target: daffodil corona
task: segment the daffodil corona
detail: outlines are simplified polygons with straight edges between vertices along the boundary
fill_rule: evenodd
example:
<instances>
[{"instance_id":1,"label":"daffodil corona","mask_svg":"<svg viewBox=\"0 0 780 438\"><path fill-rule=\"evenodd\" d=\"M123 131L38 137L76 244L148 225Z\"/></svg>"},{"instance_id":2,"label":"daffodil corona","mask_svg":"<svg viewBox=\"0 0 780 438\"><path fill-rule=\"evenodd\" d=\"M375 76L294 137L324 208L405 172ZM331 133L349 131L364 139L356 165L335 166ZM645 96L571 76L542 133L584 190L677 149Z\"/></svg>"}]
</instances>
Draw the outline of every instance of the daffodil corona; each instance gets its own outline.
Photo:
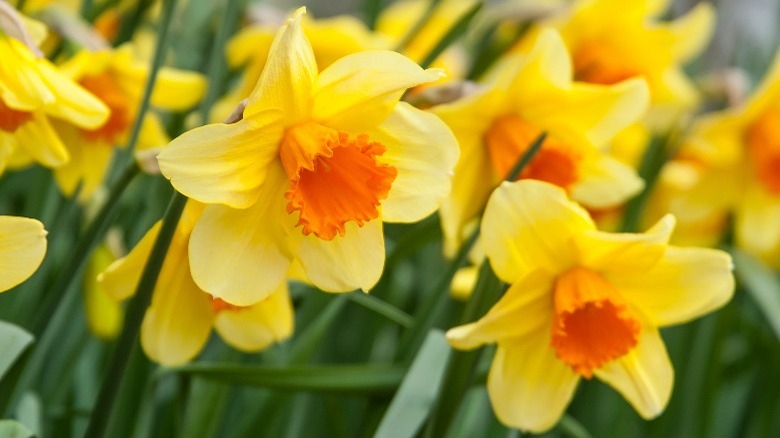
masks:
<instances>
[{"instance_id":1,"label":"daffodil corona","mask_svg":"<svg viewBox=\"0 0 780 438\"><path fill-rule=\"evenodd\" d=\"M498 343L488 379L488 390L494 410L501 421L511 427L538 432L551 428L564 412L580 379L596 377L612 386L626 398L643 418L653 418L662 412L670 397L673 381L673 369L657 328L686 322L721 307L731 298L734 286L730 256L720 250L669 246L667 242L674 227L674 218L668 215L644 234L614 234L597 231L587 212L569 199L561 188L539 181L523 180L501 185L490 197L482 223L482 242L491 265L499 278L511 285L503 297L477 322L454 328L447 333L448 341L458 349L471 349L486 343Z\"/></svg>"},{"instance_id":2,"label":"daffodil corona","mask_svg":"<svg viewBox=\"0 0 780 438\"><path fill-rule=\"evenodd\" d=\"M387 51L367 51L345 56L319 73L310 44L302 31L303 8L277 33L264 69L239 122L232 124L214 124L195 129L175 139L158 157L161 170L179 192L208 205L194 228L189 247L193 279L202 289L232 305L245 306L260 301L279 287L294 259L310 282L325 291L340 292L371 288L379 278L384 264L382 221L413 222L433 213L450 188L450 175L458 156L457 142L446 125L435 116L398 101L407 88L439 79L443 73L437 69L425 70L398 53Z\"/></svg>"}]
</instances>

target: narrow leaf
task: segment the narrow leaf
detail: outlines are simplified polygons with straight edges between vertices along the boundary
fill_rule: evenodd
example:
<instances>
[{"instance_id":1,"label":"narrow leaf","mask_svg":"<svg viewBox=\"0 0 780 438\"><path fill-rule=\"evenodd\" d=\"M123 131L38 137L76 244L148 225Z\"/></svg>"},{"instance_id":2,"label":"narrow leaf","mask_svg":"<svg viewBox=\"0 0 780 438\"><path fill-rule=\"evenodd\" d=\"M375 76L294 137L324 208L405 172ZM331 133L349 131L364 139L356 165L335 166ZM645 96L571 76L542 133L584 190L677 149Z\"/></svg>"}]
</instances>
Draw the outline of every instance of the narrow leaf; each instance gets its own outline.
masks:
<instances>
[{"instance_id":1,"label":"narrow leaf","mask_svg":"<svg viewBox=\"0 0 780 438\"><path fill-rule=\"evenodd\" d=\"M33 336L28 332L17 326L0 320L0 353L0 379L1 381L5 374L19 356L33 341Z\"/></svg>"},{"instance_id":2,"label":"narrow leaf","mask_svg":"<svg viewBox=\"0 0 780 438\"><path fill-rule=\"evenodd\" d=\"M7 438L30 438L34 436L32 432L26 428L23 424L18 422L14 420L0 420L0 437Z\"/></svg>"},{"instance_id":3,"label":"narrow leaf","mask_svg":"<svg viewBox=\"0 0 780 438\"><path fill-rule=\"evenodd\" d=\"M400 366L367 364L361 365L337 365L281 367L258 365L198 363L177 368L173 371L224 383L293 391L308 391L328 393L386 395L392 394L400 385L405 371L404 367Z\"/></svg>"},{"instance_id":4,"label":"narrow leaf","mask_svg":"<svg viewBox=\"0 0 780 438\"><path fill-rule=\"evenodd\" d=\"M382 420L374 438L387 438L399 436L415 436L427 417L435 401L448 359L451 351L441 330L432 330L427 337Z\"/></svg>"}]
</instances>

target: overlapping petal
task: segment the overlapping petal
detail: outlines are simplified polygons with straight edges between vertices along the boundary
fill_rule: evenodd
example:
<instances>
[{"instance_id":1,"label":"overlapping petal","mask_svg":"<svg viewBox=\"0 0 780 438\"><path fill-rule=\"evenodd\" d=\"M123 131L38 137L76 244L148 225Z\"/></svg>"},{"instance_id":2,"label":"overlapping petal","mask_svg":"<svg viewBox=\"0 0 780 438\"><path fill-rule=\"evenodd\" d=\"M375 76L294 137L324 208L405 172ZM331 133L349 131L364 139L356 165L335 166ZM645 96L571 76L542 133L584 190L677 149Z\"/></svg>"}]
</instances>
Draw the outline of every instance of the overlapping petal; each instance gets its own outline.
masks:
<instances>
[{"instance_id":1,"label":"overlapping petal","mask_svg":"<svg viewBox=\"0 0 780 438\"><path fill-rule=\"evenodd\" d=\"M482 221L482 243L492 266L499 278L509 283L513 283L531 271L541 269L553 274L559 273L574 265L577 256L573 236L596 228L588 213L575 203L568 199L565 192L557 186L534 180L523 180L515 183L504 183L494 191L489 200Z\"/></svg>"},{"instance_id":2,"label":"overlapping petal","mask_svg":"<svg viewBox=\"0 0 780 438\"><path fill-rule=\"evenodd\" d=\"M458 159L458 143L449 128L435 115L421 111L401 101L384 122L368 134L373 140L381 143L388 148L382 156L382 161L391 165L398 171L387 198L382 203L382 219L387 222L413 222L419 220L435 211L443 199L450 191L453 168Z\"/></svg>"},{"instance_id":3,"label":"overlapping petal","mask_svg":"<svg viewBox=\"0 0 780 438\"><path fill-rule=\"evenodd\" d=\"M287 283L283 282L277 290L266 298L258 303L248 307L235 310L222 311L217 314L214 321L214 327L223 339L231 345L243 351L259 351L273 343L287 339L292 333L294 325L294 319L292 303L290 299Z\"/></svg>"}]
</instances>

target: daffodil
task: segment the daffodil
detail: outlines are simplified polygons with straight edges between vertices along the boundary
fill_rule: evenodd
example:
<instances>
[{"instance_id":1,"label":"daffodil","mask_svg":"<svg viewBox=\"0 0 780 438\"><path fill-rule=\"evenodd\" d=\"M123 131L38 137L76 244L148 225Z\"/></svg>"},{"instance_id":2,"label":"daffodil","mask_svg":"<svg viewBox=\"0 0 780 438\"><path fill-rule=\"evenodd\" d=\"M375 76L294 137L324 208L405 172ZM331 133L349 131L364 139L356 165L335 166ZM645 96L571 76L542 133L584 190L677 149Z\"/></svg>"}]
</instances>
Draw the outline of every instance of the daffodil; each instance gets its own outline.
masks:
<instances>
[{"instance_id":1,"label":"daffodil","mask_svg":"<svg viewBox=\"0 0 780 438\"><path fill-rule=\"evenodd\" d=\"M643 79L631 79L611 86L573 82L569 55L558 33L549 29L540 34L532 50L526 54L511 54L494 68L482 90L448 104L432 107L431 111L442 118L452 129L461 144L461 159L455 170L452 192L440 209L446 250L451 255L456 251L470 222L476 220L492 189L507 176L520 157L543 131L547 136L539 152L519 177L538 179L557 184L571 193L573 198L591 208L603 208L618 205L642 189L644 183L631 168L606 155L599 150L618 132L642 116L648 101L648 89Z\"/></svg>"},{"instance_id":2,"label":"daffodil","mask_svg":"<svg viewBox=\"0 0 780 438\"><path fill-rule=\"evenodd\" d=\"M86 265L82 281L84 296L84 302L87 326L94 335L105 340L115 339L119 335L124 319L124 311L122 305L107 294L97 279L100 273L106 270L117 258L107 244L102 244L93 251Z\"/></svg>"},{"instance_id":3,"label":"daffodil","mask_svg":"<svg viewBox=\"0 0 780 438\"><path fill-rule=\"evenodd\" d=\"M67 123L57 123L55 127L67 146L72 159L66 164L55 169L55 176L63 192L70 195L81 182L81 197L87 199L101 185L116 147L127 144L133 123L138 115L139 106L148 74L147 65L135 57L132 45L128 44L116 49L107 49L95 52L82 51L62 65L61 69L71 78L96 96L110 108L110 116L105 123L87 129ZM205 78L197 73L163 67L159 72L151 100L152 107L175 111L182 111L190 108L201 98L205 90ZM157 116L149 111L143 120L137 151L164 146L169 140Z\"/></svg>"},{"instance_id":4,"label":"daffodil","mask_svg":"<svg viewBox=\"0 0 780 438\"><path fill-rule=\"evenodd\" d=\"M42 223L34 219L14 216L0 216L0 292L4 292L20 284L32 275L40 265L44 257L47 246L46 233Z\"/></svg>"},{"instance_id":5,"label":"daffodil","mask_svg":"<svg viewBox=\"0 0 780 438\"><path fill-rule=\"evenodd\" d=\"M629 78L642 77L648 81L651 97L651 109L647 121L656 127L664 128L698 104L698 92L683 70L683 65L691 60L701 52L709 41L715 22L714 8L709 3L701 2L685 15L672 21L659 21L657 17L665 12L669 5L669 0L641 0L631 1L609 0L577 0L566 14L544 23L557 27L572 55L575 78L579 81L603 84L614 84Z\"/></svg>"},{"instance_id":6,"label":"daffodil","mask_svg":"<svg viewBox=\"0 0 780 438\"><path fill-rule=\"evenodd\" d=\"M190 361L203 349L213 327L228 344L243 351L260 351L273 343L289 338L293 329L293 311L286 282L277 285L277 289L264 300L249 306L235 306L214 298L200 289L193 281L190 271L188 245L193 225L203 209L202 205L189 200L169 248L153 293L151 306L147 310L141 328L141 344L147 356L153 360L167 366L178 365ZM119 301L129 298L134 293L161 226L159 221L144 236L127 256L111 264L98 278L98 282L112 299Z\"/></svg>"},{"instance_id":7,"label":"daffodil","mask_svg":"<svg viewBox=\"0 0 780 438\"><path fill-rule=\"evenodd\" d=\"M668 215L644 234L618 234L598 231L586 211L568 198L562 189L541 181L526 180L502 184L490 197L482 223L482 241L491 266L500 279L511 285L504 296L478 321L449 330L446 337L455 348L472 349L487 343L498 343L488 378L487 387L495 413L503 423L515 428L539 432L551 428L562 415L580 379L596 377L613 387L629 401L643 418L653 418L661 413L669 400L673 383L673 369L657 328L683 323L721 307L732 297L734 286L730 257L724 252L712 249L675 247L667 244L675 219Z\"/></svg>"},{"instance_id":8,"label":"daffodil","mask_svg":"<svg viewBox=\"0 0 780 438\"><path fill-rule=\"evenodd\" d=\"M214 296L234 305L251 305L277 289L295 258L312 284L326 291L343 292L361 288L368 291L380 278L385 258L382 222L414 222L434 212L449 190L451 173L458 156L457 142L447 126L435 116L398 101L405 89L438 79L443 73L438 70L424 70L403 55L388 51L365 51L343 57L319 73L312 50L301 26L301 8L277 34L262 75L243 112L243 119L233 124L212 124L191 130L171 142L158 157L161 170L177 190L191 198L208 204L194 228L190 244L190 260L195 283Z\"/></svg>"},{"instance_id":9,"label":"daffodil","mask_svg":"<svg viewBox=\"0 0 780 438\"><path fill-rule=\"evenodd\" d=\"M73 124L81 129L93 129L105 122L109 112L108 108L94 96L70 79L39 53L32 52L38 47L30 47L0 30L0 124L0 171L4 169L11 155L21 151L35 161L49 167L61 166L70 159L68 150L52 126L52 120L59 119Z\"/></svg>"},{"instance_id":10,"label":"daffodil","mask_svg":"<svg viewBox=\"0 0 780 438\"><path fill-rule=\"evenodd\" d=\"M725 218L730 211L734 216L736 245L774 267L780 266L780 102L780 55L778 55L762 83L745 103L739 106L705 115L696 122L672 165L676 168L686 165L693 177L685 189L678 191L671 209L693 216L691 222L695 224L698 216L703 219L720 217L721 230L726 223Z\"/></svg>"}]
</instances>

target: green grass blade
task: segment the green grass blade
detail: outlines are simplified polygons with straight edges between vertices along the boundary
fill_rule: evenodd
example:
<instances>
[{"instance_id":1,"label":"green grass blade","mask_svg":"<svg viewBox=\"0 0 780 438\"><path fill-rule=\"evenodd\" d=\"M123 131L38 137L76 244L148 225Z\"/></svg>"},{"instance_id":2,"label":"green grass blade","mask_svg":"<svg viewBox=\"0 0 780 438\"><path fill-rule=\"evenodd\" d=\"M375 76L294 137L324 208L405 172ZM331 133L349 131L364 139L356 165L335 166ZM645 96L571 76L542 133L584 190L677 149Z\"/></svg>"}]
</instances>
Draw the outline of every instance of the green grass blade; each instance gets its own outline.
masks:
<instances>
[{"instance_id":1,"label":"green grass blade","mask_svg":"<svg viewBox=\"0 0 780 438\"><path fill-rule=\"evenodd\" d=\"M0 353L0 381L16 360L33 341L33 337L30 333L15 325L0 320Z\"/></svg>"},{"instance_id":2,"label":"green grass blade","mask_svg":"<svg viewBox=\"0 0 780 438\"><path fill-rule=\"evenodd\" d=\"M244 364L197 363L173 369L176 372L229 384L234 384L280 390L348 394L377 395L388 395L393 393L401 383L405 370L403 366L370 364L354 365L294 366L284 367Z\"/></svg>"},{"instance_id":3,"label":"green grass blade","mask_svg":"<svg viewBox=\"0 0 780 438\"><path fill-rule=\"evenodd\" d=\"M432 330L428 335L419 353L412 364L373 437L378 438L389 438L399 436L415 436L430 412L440 385L451 350L445 339L443 332L439 330Z\"/></svg>"}]
</instances>

